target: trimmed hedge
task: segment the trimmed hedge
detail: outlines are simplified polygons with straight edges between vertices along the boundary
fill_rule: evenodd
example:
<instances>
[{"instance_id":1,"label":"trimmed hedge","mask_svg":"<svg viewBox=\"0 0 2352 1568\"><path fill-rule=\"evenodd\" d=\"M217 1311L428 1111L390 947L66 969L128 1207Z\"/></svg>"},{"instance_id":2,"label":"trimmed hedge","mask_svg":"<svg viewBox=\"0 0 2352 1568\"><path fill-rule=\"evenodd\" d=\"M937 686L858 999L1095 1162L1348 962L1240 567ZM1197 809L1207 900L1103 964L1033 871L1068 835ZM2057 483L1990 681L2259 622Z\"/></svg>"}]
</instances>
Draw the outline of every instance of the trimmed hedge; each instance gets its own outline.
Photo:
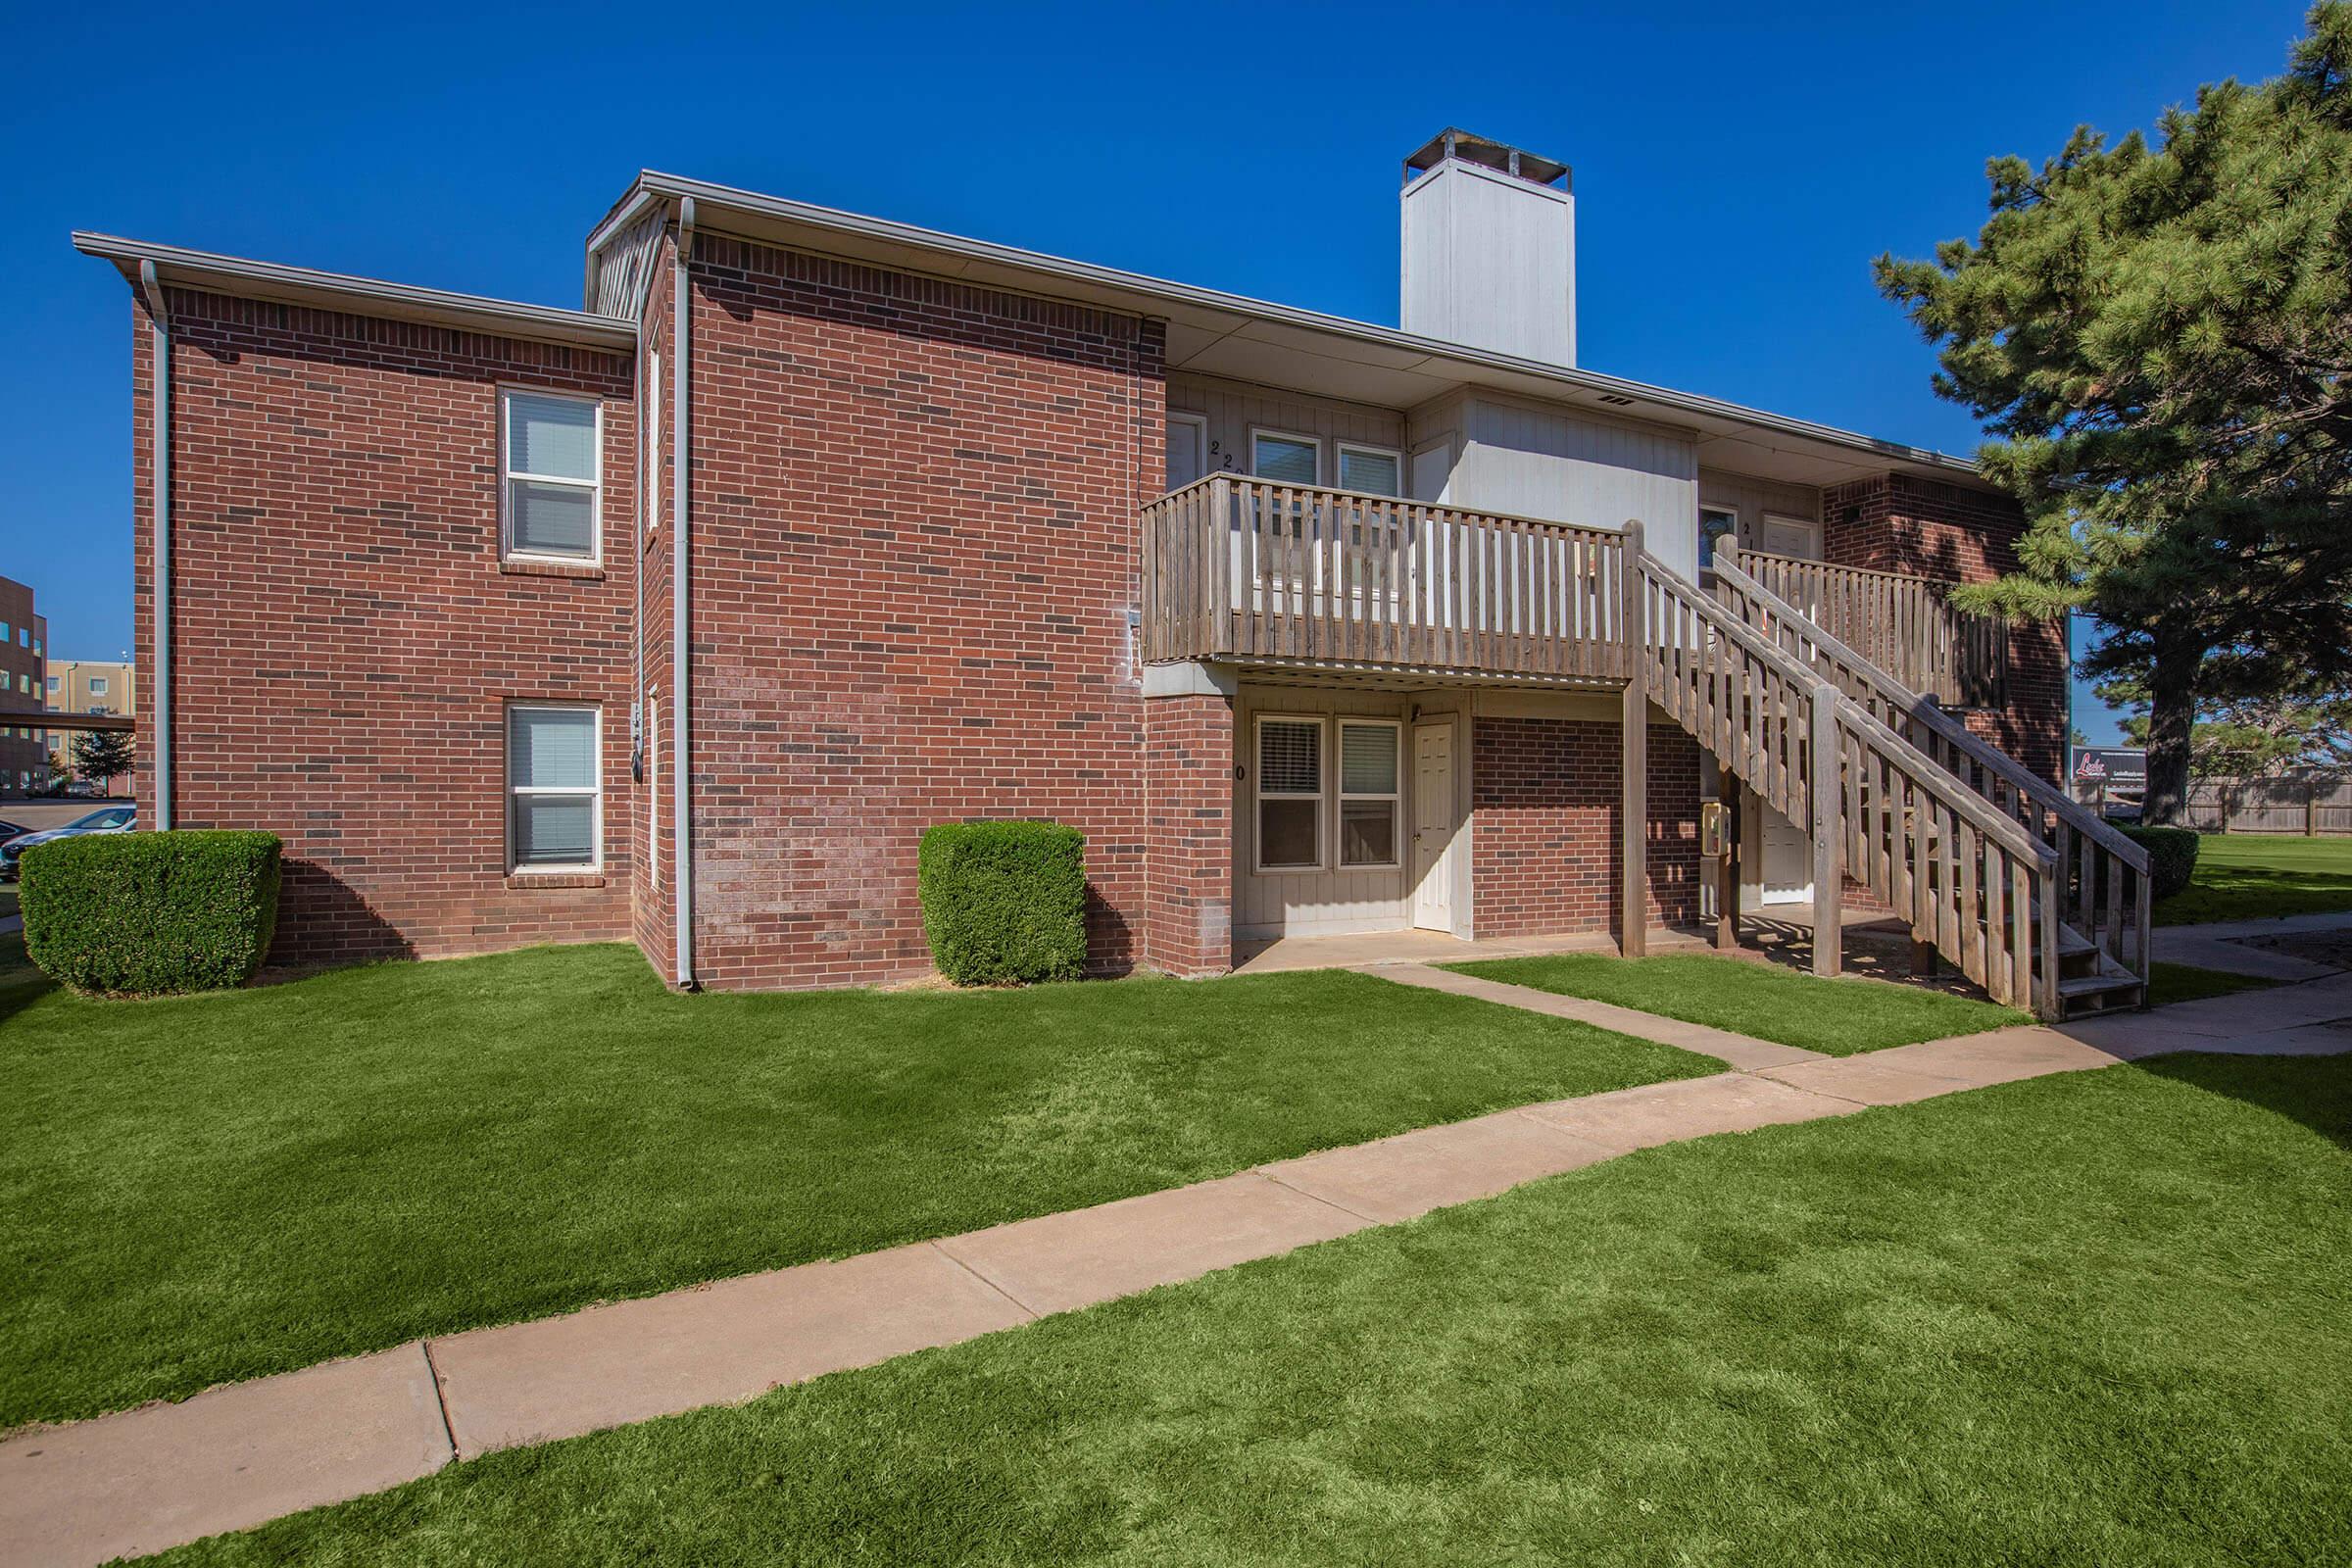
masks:
<instances>
[{"instance_id":1,"label":"trimmed hedge","mask_svg":"<svg viewBox=\"0 0 2352 1568\"><path fill-rule=\"evenodd\" d=\"M2198 856L2200 837L2194 830L2183 828L2114 824L2128 837L2148 851L2150 858L2150 878L2152 897L2159 902L2185 890L2192 878Z\"/></svg>"},{"instance_id":2,"label":"trimmed hedge","mask_svg":"<svg viewBox=\"0 0 2352 1568\"><path fill-rule=\"evenodd\" d=\"M1073 979L1082 974L1085 958L1083 833L1048 820L992 820L935 825L924 833L918 853L918 889L928 942L940 972L958 985L987 985Z\"/></svg>"},{"instance_id":3,"label":"trimmed hedge","mask_svg":"<svg viewBox=\"0 0 2352 1568\"><path fill-rule=\"evenodd\" d=\"M276 834L250 831L179 830L80 836L34 846L23 855L21 903L28 957L51 978L79 993L110 996L151 996L238 986L255 974L270 948L275 925L282 848Z\"/></svg>"}]
</instances>

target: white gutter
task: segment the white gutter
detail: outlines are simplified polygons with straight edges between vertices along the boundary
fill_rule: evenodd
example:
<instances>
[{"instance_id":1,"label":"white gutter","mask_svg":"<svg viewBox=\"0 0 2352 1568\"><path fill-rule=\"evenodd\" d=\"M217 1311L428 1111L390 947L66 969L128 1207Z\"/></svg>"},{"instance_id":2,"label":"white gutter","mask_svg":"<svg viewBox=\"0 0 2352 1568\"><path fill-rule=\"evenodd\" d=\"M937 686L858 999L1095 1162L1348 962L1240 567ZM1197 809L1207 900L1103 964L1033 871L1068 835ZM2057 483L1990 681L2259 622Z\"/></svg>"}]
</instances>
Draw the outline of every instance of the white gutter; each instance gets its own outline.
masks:
<instances>
[{"instance_id":1,"label":"white gutter","mask_svg":"<svg viewBox=\"0 0 2352 1568\"><path fill-rule=\"evenodd\" d=\"M634 349L634 323L622 318L432 289L76 230L71 237L75 249L144 275L150 269L161 281L239 297L263 298L383 318L419 320L486 333L625 352Z\"/></svg>"},{"instance_id":2,"label":"white gutter","mask_svg":"<svg viewBox=\"0 0 2352 1568\"><path fill-rule=\"evenodd\" d=\"M154 829L170 830L174 822L173 760L172 747L172 600L171 428L172 347L168 310L153 260L139 262L139 283L149 311L151 331L152 508L152 643L151 701L153 716Z\"/></svg>"},{"instance_id":3,"label":"white gutter","mask_svg":"<svg viewBox=\"0 0 2352 1568\"><path fill-rule=\"evenodd\" d=\"M671 515L672 627L671 675L674 738L672 746L676 980L682 988L695 985L694 961L692 815L689 799L691 725L691 684L689 659L689 524L691 435L690 364L691 296L689 267L695 232L696 203L691 196L679 199L677 247L673 263L673 324L671 345L672 447L675 456Z\"/></svg>"}]
</instances>

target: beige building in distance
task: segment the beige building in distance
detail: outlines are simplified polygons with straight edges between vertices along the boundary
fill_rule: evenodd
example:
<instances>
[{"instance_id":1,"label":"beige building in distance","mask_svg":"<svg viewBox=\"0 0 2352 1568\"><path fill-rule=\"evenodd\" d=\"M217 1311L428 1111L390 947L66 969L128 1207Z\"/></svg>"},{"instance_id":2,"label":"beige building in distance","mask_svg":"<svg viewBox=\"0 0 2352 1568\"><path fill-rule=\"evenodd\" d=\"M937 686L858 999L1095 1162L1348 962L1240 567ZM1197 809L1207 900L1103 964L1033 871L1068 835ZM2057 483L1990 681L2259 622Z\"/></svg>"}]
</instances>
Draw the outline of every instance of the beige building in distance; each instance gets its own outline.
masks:
<instances>
[{"instance_id":1,"label":"beige building in distance","mask_svg":"<svg viewBox=\"0 0 2352 1568\"><path fill-rule=\"evenodd\" d=\"M46 664L44 709L50 712L130 716L136 713L135 673L129 661L50 660ZM51 731L44 738L44 753L57 759L65 772L71 773L73 746L78 731ZM125 775L110 782L108 794L127 794L129 778Z\"/></svg>"}]
</instances>

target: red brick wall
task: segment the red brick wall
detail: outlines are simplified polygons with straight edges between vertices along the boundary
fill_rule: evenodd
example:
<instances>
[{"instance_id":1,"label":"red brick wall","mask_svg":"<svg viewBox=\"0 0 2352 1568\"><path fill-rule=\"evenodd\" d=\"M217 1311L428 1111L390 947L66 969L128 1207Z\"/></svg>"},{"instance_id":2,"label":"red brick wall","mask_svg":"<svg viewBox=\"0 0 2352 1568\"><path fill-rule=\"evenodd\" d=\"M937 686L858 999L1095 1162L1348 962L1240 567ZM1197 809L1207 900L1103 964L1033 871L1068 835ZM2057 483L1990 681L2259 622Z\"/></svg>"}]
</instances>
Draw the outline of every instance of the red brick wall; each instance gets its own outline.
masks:
<instances>
[{"instance_id":1,"label":"red brick wall","mask_svg":"<svg viewBox=\"0 0 2352 1568\"><path fill-rule=\"evenodd\" d=\"M1212 695L1154 698L1144 705L1147 807L1143 962L1168 973L1187 976L1220 973L1231 965L1234 711L1231 699Z\"/></svg>"},{"instance_id":2,"label":"red brick wall","mask_svg":"<svg viewBox=\"0 0 2352 1568\"><path fill-rule=\"evenodd\" d=\"M543 941L617 938L627 934L633 814L627 768L634 439L628 358L173 289L174 733L177 825L268 828L285 837L287 861L275 956L280 962L469 953ZM605 570L588 578L517 574L499 564L498 386L504 380L605 398ZM599 885L526 884L506 875L504 704L523 697L603 705L606 869ZM153 690L149 326L134 304L134 601L140 708L138 800L153 822Z\"/></svg>"},{"instance_id":3,"label":"red brick wall","mask_svg":"<svg viewBox=\"0 0 2352 1568\"><path fill-rule=\"evenodd\" d=\"M916 842L930 824L980 815L1055 817L1087 833L1091 964L1102 973L1132 966L1144 912L1144 715L1127 616L1137 602L1137 510L1161 477L1164 403L1162 330L1131 318L703 236L694 265L693 584L697 977L722 988L885 982L929 968L915 890Z\"/></svg>"},{"instance_id":4,"label":"red brick wall","mask_svg":"<svg viewBox=\"0 0 2352 1568\"><path fill-rule=\"evenodd\" d=\"M1988 581L2016 568L2016 542L2025 525L2021 509L2010 498L1900 473L1891 473L1825 490L1825 555L1833 563L1959 582ZM1970 729L2045 777L2064 778L2068 665L2063 622L2012 620L2007 703L2003 710L1972 712L1967 719Z\"/></svg>"},{"instance_id":5,"label":"red brick wall","mask_svg":"<svg viewBox=\"0 0 2352 1568\"><path fill-rule=\"evenodd\" d=\"M1615 930L1621 860L1619 829L1622 758L1619 726L1613 722L1537 717L1479 717L1473 722L1473 920L1478 938ZM1688 924L1698 919L1697 800L1700 759L1695 742L1674 724L1651 722L1648 735L1648 910L1651 923Z\"/></svg>"}]
</instances>

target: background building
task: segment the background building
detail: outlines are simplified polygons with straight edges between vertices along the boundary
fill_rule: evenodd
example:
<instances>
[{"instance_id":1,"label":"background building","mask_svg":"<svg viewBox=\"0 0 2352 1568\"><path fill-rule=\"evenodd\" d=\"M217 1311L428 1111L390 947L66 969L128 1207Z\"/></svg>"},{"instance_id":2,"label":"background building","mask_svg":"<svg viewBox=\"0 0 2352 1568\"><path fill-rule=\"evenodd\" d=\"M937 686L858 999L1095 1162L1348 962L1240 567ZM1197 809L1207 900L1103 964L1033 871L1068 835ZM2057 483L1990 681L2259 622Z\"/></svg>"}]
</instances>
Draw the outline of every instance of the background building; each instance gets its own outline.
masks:
<instances>
[{"instance_id":1,"label":"background building","mask_svg":"<svg viewBox=\"0 0 2352 1568\"><path fill-rule=\"evenodd\" d=\"M48 712L132 716L136 712L134 665L125 661L56 660L47 663L45 683L45 708ZM64 771L71 772L73 748L78 732L53 731L42 738L46 753L59 759ZM130 783L127 773L107 782L106 792L111 795L128 795Z\"/></svg>"},{"instance_id":2,"label":"background building","mask_svg":"<svg viewBox=\"0 0 2352 1568\"><path fill-rule=\"evenodd\" d=\"M38 715L44 709L46 629L44 619L35 612L33 589L12 579L0 578L0 795L22 796L47 783L46 748L42 731L25 718Z\"/></svg>"}]
</instances>

